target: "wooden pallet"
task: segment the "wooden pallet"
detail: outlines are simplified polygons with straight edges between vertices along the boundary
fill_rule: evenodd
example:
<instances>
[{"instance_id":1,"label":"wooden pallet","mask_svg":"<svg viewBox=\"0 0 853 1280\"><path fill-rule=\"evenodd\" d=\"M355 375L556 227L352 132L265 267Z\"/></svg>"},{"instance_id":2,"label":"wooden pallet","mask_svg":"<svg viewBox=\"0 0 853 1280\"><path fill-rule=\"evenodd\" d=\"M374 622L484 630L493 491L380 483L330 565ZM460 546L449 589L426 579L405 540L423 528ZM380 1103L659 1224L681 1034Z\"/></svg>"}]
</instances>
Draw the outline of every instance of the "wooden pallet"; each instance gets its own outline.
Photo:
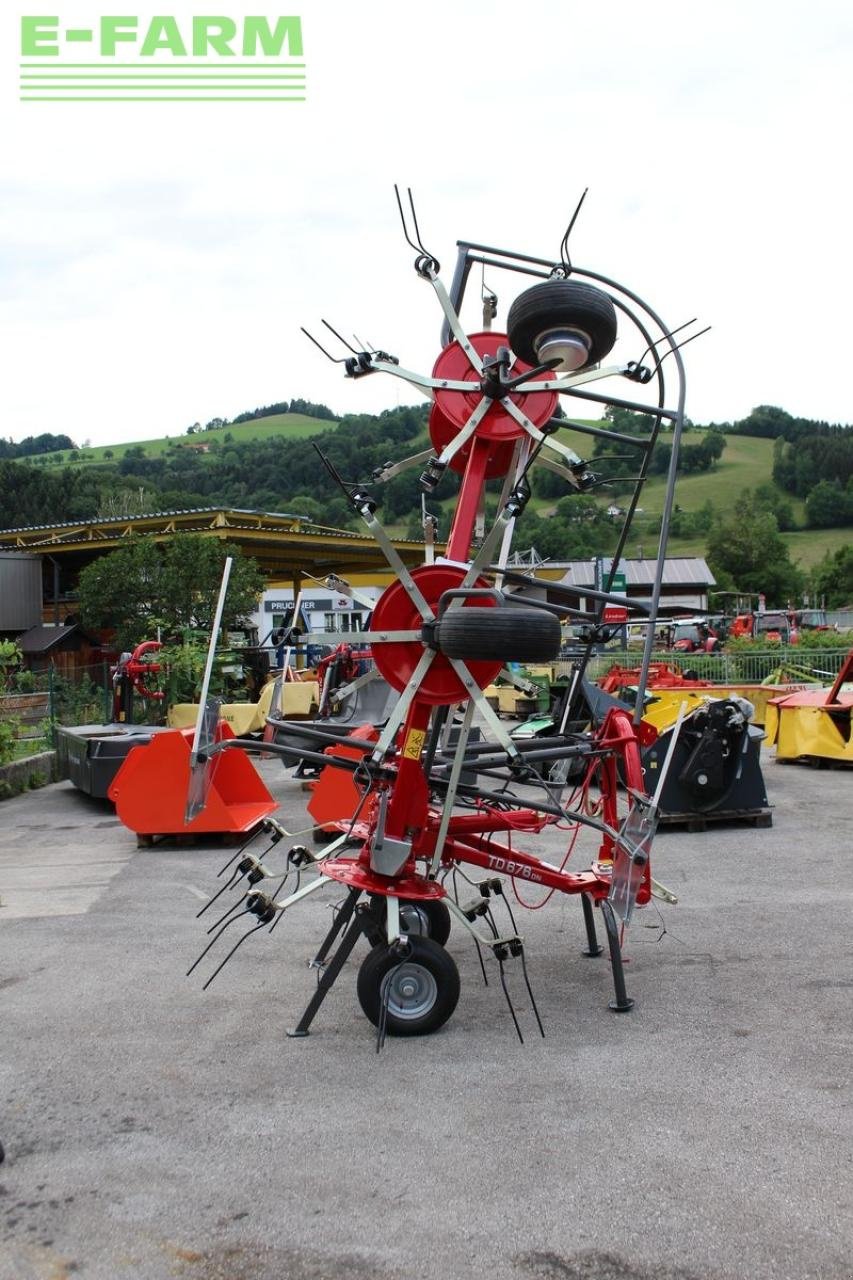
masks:
<instances>
[{"instance_id":1,"label":"wooden pallet","mask_svg":"<svg viewBox=\"0 0 853 1280\"><path fill-rule=\"evenodd\" d=\"M661 812L658 827L684 827L690 832L706 831L709 826L727 824L750 825L757 828L768 828L772 826L772 810L768 807L746 810L718 810L705 813L686 812L682 813Z\"/></svg>"}]
</instances>

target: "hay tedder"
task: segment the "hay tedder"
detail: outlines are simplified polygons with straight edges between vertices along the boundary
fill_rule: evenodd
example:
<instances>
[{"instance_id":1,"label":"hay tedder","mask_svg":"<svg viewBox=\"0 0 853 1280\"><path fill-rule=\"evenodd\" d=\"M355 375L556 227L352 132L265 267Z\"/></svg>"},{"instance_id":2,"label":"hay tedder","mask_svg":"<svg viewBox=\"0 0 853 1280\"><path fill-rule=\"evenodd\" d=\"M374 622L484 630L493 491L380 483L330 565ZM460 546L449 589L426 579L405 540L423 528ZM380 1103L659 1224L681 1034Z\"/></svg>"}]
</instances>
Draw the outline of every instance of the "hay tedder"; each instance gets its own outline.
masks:
<instances>
[{"instance_id":1,"label":"hay tedder","mask_svg":"<svg viewBox=\"0 0 853 1280\"><path fill-rule=\"evenodd\" d=\"M213 925L203 959L237 920L249 926L225 959L253 932L275 929L286 912L328 886L342 899L314 959L318 988L291 1035L303 1036L360 938L370 944L357 976L357 997L381 1044L386 1036L435 1032L453 1013L461 990L457 965L445 945L453 924L474 940L481 958L494 959L518 1036L522 1035L504 970L518 960L537 1024L542 1031L508 890L576 895L582 909L587 955L600 955L595 919L600 911L612 966L614 1011L630 1009L620 947L633 911L663 889L652 880L650 854L657 817L657 798L646 795L640 753L652 733L636 715L614 706L589 724L569 697L557 732L545 741L515 742L482 693L508 663L551 661L561 648L561 619L587 623L588 648L575 662L572 677L580 693L591 648L610 635L615 609L656 617L684 411L684 368L674 332L630 289L570 263L567 230L556 261L461 241L450 289L441 282L439 263L422 243L410 192L407 209L397 201L418 279L433 293L443 317L440 353L430 374L411 372L385 351L349 347L339 360L349 379L381 374L401 379L430 398L430 449L376 471L368 481L346 479L323 457L329 475L377 541L397 579L378 598L368 630L352 641L371 648L376 673L397 693L385 722L353 733L327 731L319 749L309 725L288 724L285 744L201 737L194 750L188 816L197 813L224 751L261 749L322 767L311 811L340 834L319 852L280 844L288 834L274 816L263 819L251 834L262 853L244 846L226 866L216 902L233 889L243 896ZM509 565L514 530L530 498L530 468L543 465L563 478L567 493L583 493L606 481L560 438L565 428L617 443L637 458L634 491L612 560L613 571L600 590L567 589ZM377 517L376 487L408 465L420 466L423 492L434 494L448 469L462 476L457 503L443 555L428 528L424 564L408 568ZM658 434L664 423L672 432L672 451L653 594L642 605L610 590ZM491 328L498 300L482 281L483 328L468 333L459 316L473 266L534 278L509 307L505 333ZM648 415L651 429L641 436L573 420L557 411L562 402L624 407ZM517 845L553 827L568 834L561 862L551 862ZM587 865L569 866L580 833L593 843ZM645 682L654 635L650 627L639 682ZM502 905L509 920L500 929L494 911ZM672 370L673 397L664 378Z\"/></svg>"}]
</instances>

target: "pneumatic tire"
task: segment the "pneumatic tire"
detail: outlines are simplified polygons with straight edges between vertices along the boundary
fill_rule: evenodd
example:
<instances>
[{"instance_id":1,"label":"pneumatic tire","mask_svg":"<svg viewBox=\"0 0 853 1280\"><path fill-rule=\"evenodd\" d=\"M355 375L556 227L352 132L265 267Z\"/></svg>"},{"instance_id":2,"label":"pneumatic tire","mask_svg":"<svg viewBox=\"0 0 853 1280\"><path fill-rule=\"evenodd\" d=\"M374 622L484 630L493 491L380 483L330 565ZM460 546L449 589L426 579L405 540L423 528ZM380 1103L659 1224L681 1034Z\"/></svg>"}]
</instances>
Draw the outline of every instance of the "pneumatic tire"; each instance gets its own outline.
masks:
<instances>
[{"instance_id":1,"label":"pneumatic tire","mask_svg":"<svg viewBox=\"0 0 853 1280\"><path fill-rule=\"evenodd\" d=\"M516 356L534 366L540 362L533 342L543 331L554 328L568 328L580 330L590 339L590 352L583 368L599 363L613 347L617 334L617 320L614 304L608 295L594 286L574 280L550 280L534 286L522 293L511 305L507 319L507 331L510 345Z\"/></svg>"},{"instance_id":2,"label":"pneumatic tire","mask_svg":"<svg viewBox=\"0 0 853 1280\"><path fill-rule=\"evenodd\" d=\"M559 620L556 616L543 610L508 606L500 609L470 608L451 609L441 617L436 628L436 642L439 652L451 658L463 660L545 662L553 660L558 654L561 644L561 630Z\"/></svg>"},{"instance_id":3,"label":"pneumatic tire","mask_svg":"<svg viewBox=\"0 0 853 1280\"><path fill-rule=\"evenodd\" d=\"M459 998L460 984L458 969L449 953L430 938L410 936L405 940L407 954L401 957L394 948L376 947L367 954L360 968L357 981L358 998L365 1015L375 1026L379 1026L383 1000L387 1000L386 1030L388 1034L400 1036L425 1035L439 1029L452 1015Z\"/></svg>"}]
</instances>

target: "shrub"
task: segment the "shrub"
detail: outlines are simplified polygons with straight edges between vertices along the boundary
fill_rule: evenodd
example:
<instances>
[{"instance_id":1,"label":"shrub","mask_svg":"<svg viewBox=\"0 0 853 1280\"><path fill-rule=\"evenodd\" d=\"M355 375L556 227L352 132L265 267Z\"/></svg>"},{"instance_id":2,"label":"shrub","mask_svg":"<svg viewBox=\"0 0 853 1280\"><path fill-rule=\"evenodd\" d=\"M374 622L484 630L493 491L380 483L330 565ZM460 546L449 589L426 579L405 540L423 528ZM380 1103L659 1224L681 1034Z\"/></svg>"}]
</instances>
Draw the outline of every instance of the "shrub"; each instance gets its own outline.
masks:
<instances>
[{"instance_id":1,"label":"shrub","mask_svg":"<svg viewBox=\"0 0 853 1280\"><path fill-rule=\"evenodd\" d=\"M15 757L17 737L21 724L17 718L10 717L0 721L0 765L8 763Z\"/></svg>"}]
</instances>

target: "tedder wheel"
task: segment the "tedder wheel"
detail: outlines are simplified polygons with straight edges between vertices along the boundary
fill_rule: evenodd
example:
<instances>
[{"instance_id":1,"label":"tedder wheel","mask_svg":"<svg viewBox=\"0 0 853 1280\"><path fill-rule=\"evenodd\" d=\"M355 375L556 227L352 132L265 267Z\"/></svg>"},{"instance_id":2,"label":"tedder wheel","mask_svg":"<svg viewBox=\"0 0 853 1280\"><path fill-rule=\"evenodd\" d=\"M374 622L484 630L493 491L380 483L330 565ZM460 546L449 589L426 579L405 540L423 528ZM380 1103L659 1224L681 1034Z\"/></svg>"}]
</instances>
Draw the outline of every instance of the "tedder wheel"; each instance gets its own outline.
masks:
<instances>
[{"instance_id":1,"label":"tedder wheel","mask_svg":"<svg viewBox=\"0 0 853 1280\"><path fill-rule=\"evenodd\" d=\"M545 332L560 329L578 330L589 339L589 355L582 368L597 364L613 347L617 334L616 312L611 298L601 290L591 285L574 280L550 280L527 289L511 305L507 318L507 332L511 348L519 358L533 365L539 364L539 356L533 342Z\"/></svg>"},{"instance_id":2,"label":"tedder wheel","mask_svg":"<svg viewBox=\"0 0 853 1280\"><path fill-rule=\"evenodd\" d=\"M463 608L449 611L440 618L435 631L435 643L440 653L456 659L540 662L555 659L561 646L561 630L559 620L556 616L543 610L509 606L501 609Z\"/></svg>"},{"instance_id":3,"label":"tedder wheel","mask_svg":"<svg viewBox=\"0 0 853 1280\"><path fill-rule=\"evenodd\" d=\"M379 1025L383 1001L388 1002L386 1027L388 1034L403 1036L428 1034L440 1028L452 1014L458 1001L460 986L459 974L455 962L446 950L432 939L410 935L405 941L406 953L401 956L393 947L376 947L367 954L360 968L357 981L358 999L367 1018L375 1025Z\"/></svg>"},{"instance_id":4,"label":"tedder wheel","mask_svg":"<svg viewBox=\"0 0 853 1280\"><path fill-rule=\"evenodd\" d=\"M400 922L401 932L410 936L428 937L443 947L447 941L451 930L451 917L446 905L441 899L418 900L400 899ZM370 904L373 914L380 921L383 932L379 937L380 944L385 941L386 899L381 895L372 895Z\"/></svg>"}]
</instances>

